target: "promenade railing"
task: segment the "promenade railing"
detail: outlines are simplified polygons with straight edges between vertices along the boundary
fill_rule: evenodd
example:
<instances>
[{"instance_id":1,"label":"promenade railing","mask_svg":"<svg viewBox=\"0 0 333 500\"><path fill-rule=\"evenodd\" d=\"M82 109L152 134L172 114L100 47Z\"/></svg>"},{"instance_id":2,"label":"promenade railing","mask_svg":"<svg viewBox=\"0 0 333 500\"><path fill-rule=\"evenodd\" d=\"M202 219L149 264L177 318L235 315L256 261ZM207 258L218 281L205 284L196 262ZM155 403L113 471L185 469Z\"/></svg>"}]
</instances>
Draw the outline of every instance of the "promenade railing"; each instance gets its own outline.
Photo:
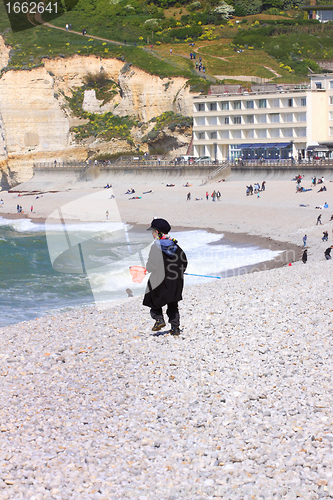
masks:
<instances>
[{"instance_id":1,"label":"promenade railing","mask_svg":"<svg viewBox=\"0 0 333 500\"><path fill-rule=\"evenodd\" d=\"M137 157L123 157L113 161L100 161L96 160L88 162L71 161L55 162L37 162L33 164L35 170L44 169L67 170L78 169L87 170L94 167L102 169L123 168L127 168L131 169L136 168L151 168L158 169L173 168L177 169L186 168L194 168L215 169L217 173L227 167L238 168L277 168L281 169L286 168L333 168L333 159L304 159L300 160L284 159L243 159L207 161L208 160L194 161L179 161L176 159L161 159ZM211 171L210 177L215 174Z\"/></svg>"}]
</instances>

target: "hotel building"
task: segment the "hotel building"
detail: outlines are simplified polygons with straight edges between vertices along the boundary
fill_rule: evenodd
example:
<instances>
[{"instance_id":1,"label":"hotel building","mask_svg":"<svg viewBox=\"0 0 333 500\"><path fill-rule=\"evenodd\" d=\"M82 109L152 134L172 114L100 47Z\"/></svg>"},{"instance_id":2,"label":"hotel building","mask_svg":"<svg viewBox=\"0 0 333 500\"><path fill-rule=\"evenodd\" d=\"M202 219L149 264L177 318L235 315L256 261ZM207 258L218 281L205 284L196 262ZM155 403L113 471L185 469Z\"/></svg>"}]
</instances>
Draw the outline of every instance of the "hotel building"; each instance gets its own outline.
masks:
<instances>
[{"instance_id":1,"label":"hotel building","mask_svg":"<svg viewBox=\"0 0 333 500\"><path fill-rule=\"evenodd\" d=\"M297 85L281 84L252 85L251 91L247 91L240 86L234 85L212 86L209 95L195 97L193 101L193 156L208 156L219 161L241 157L245 159L260 159L309 158L313 156L322 156L333 158L333 74L313 74L310 78L310 84Z\"/></svg>"}]
</instances>

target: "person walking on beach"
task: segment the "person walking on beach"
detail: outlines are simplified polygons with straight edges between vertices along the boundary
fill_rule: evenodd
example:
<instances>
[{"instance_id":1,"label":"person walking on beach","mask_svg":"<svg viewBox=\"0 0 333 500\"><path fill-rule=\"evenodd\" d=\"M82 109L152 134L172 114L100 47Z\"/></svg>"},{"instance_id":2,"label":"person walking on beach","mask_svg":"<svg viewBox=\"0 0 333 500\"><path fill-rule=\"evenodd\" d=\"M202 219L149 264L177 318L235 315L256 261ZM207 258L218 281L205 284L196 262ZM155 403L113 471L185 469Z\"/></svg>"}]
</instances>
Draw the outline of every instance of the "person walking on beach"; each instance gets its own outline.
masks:
<instances>
[{"instance_id":1,"label":"person walking on beach","mask_svg":"<svg viewBox=\"0 0 333 500\"><path fill-rule=\"evenodd\" d=\"M190 191L187 195L187 201L190 201L191 199L191 195Z\"/></svg>"},{"instance_id":2,"label":"person walking on beach","mask_svg":"<svg viewBox=\"0 0 333 500\"><path fill-rule=\"evenodd\" d=\"M329 232L325 231L323 233L322 241L328 241L328 233Z\"/></svg>"},{"instance_id":3,"label":"person walking on beach","mask_svg":"<svg viewBox=\"0 0 333 500\"><path fill-rule=\"evenodd\" d=\"M305 265L307 261L307 249L305 249L302 256L302 261Z\"/></svg>"},{"instance_id":4,"label":"person walking on beach","mask_svg":"<svg viewBox=\"0 0 333 500\"><path fill-rule=\"evenodd\" d=\"M307 235L305 234L303 238L303 246L305 249L307 242Z\"/></svg>"},{"instance_id":5,"label":"person walking on beach","mask_svg":"<svg viewBox=\"0 0 333 500\"><path fill-rule=\"evenodd\" d=\"M209 198L209 194L210 193L206 192L206 199L208 202Z\"/></svg>"},{"instance_id":6,"label":"person walking on beach","mask_svg":"<svg viewBox=\"0 0 333 500\"><path fill-rule=\"evenodd\" d=\"M322 224L322 223L321 219L322 215L321 213L317 218L317 220L316 225L321 224Z\"/></svg>"},{"instance_id":7,"label":"person walking on beach","mask_svg":"<svg viewBox=\"0 0 333 500\"><path fill-rule=\"evenodd\" d=\"M106 218L108 221L109 212L110 211L106 210Z\"/></svg>"},{"instance_id":8,"label":"person walking on beach","mask_svg":"<svg viewBox=\"0 0 333 500\"><path fill-rule=\"evenodd\" d=\"M333 247L333 245L329 247L325 250L324 254L326 259L326 260L330 260L331 258L331 250Z\"/></svg>"},{"instance_id":9,"label":"person walking on beach","mask_svg":"<svg viewBox=\"0 0 333 500\"><path fill-rule=\"evenodd\" d=\"M178 245L175 239L170 238L169 234L171 227L169 223L164 219L156 218L151 223L149 230L151 230L154 241L151 248L146 266L147 271L151 274L147 286L143 302L144 306L150 307L150 315L155 321L152 331L156 332L167 326L164 319L162 307L167 305L166 313L168 317L171 328L169 332L172 335L180 335L180 317L178 307L178 302L182 300L183 280L183 276L187 266L187 258L185 253Z\"/></svg>"}]
</instances>

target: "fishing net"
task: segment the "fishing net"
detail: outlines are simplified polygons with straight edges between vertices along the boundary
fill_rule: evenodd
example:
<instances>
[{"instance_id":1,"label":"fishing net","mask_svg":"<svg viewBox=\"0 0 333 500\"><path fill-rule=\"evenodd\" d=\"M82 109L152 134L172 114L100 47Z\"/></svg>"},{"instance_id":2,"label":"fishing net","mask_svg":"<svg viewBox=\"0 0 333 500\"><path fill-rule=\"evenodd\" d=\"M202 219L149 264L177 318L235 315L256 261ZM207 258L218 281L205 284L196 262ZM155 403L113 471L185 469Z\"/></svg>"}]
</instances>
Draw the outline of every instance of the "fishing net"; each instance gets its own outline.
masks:
<instances>
[{"instance_id":1,"label":"fishing net","mask_svg":"<svg viewBox=\"0 0 333 500\"><path fill-rule=\"evenodd\" d=\"M147 272L146 268L145 268L141 266L131 266L129 269L132 277L132 281L136 283L141 283L143 280Z\"/></svg>"}]
</instances>

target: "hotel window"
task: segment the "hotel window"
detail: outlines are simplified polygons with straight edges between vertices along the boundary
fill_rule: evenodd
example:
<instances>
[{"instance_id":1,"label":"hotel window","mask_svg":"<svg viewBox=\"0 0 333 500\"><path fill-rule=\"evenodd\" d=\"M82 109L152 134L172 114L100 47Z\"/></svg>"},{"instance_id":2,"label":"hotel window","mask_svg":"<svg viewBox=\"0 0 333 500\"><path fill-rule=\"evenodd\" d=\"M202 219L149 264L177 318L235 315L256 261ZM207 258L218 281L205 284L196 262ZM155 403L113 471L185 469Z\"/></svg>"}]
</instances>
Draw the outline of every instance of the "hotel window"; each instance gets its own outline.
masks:
<instances>
[{"instance_id":1,"label":"hotel window","mask_svg":"<svg viewBox=\"0 0 333 500\"><path fill-rule=\"evenodd\" d=\"M293 122L293 114L291 113L286 113L284 116L284 122Z\"/></svg>"},{"instance_id":2,"label":"hotel window","mask_svg":"<svg viewBox=\"0 0 333 500\"><path fill-rule=\"evenodd\" d=\"M195 120L195 124L196 126L205 125L205 117L196 117Z\"/></svg>"},{"instance_id":3,"label":"hotel window","mask_svg":"<svg viewBox=\"0 0 333 500\"><path fill-rule=\"evenodd\" d=\"M259 108L266 108L267 106L267 100L265 99L259 99Z\"/></svg>"},{"instance_id":4,"label":"hotel window","mask_svg":"<svg viewBox=\"0 0 333 500\"><path fill-rule=\"evenodd\" d=\"M236 109L241 109L241 101L234 101L233 104L233 109L238 110Z\"/></svg>"},{"instance_id":5,"label":"hotel window","mask_svg":"<svg viewBox=\"0 0 333 500\"><path fill-rule=\"evenodd\" d=\"M229 139L229 130L224 130L226 131L221 131L220 133L221 139Z\"/></svg>"},{"instance_id":6,"label":"hotel window","mask_svg":"<svg viewBox=\"0 0 333 500\"><path fill-rule=\"evenodd\" d=\"M288 99L288 107L293 107L293 99L291 98L292 99Z\"/></svg>"},{"instance_id":7,"label":"hotel window","mask_svg":"<svg viewBox=\"0 0 333 500\"><path fill-rule=\"evenodd\" d=\"M316 88L317 89L322 89L323 87L322 86L322 82L315 82Z\"/></svg>"},{"instance_id":8,"label":"hotel window","mask_svg":"<svg viewBox=\"0 0 333 500\"><path fill-rule=\"evenodd\" d=\"M198 139L205 139L205 132L199 132L198 135Z\"/></svg>"},{"instance_id":9,"label":"hotel window","mask_svg":"<svg viewBox=\"0 0 333 500\"><path fill-rule=\"evenodd\" d=\"M332 105L333 105L333 96L330 96L329 100L329 104Z\"/></svg>"},{"instance_id":10,"label":"hotel window","mask_svg":"<svg viewBox=\"0 0 333 500\"><path fill-rule=\"evenodd\" d=\"M215 131L210 133L210 138L213 139L217 139L217 132Z\"/></svg>"},{"instance_id":11,"label":"hotel window","mask_svg":"<svg viewBox=\"0 0 333 500\"><path fill-rule=\"evenodd\" d=\"M306 121L306 113L298 113L297 116L297 121Z\"/></svg>"},{"instance_id":12,"label":"hotel window","mask_svg":"<svg viewBox=\"0 0 333 500\"><path fill-rule=\"evenodd\" d=\"M301 106L306 106L306 98L301 98Z\"/></svg>"},{"instance_id":13,"label":"hotel window","mask_svg":"<svg viewBox=\"0 0 333 500\"><path fill-rule=\"evenodd\" d=\"M278 99L273 99L272 102L272 108L279 108L280 106L280 100Z\"/></svg>"},{"instance_id":14,"label":"hotel window","mask_svg":"<svg viewBox=\"0 0 333 500\"><path fill-rule=\"evenodd\" d=\"M267 136L267 131L265 130L257 130L257 137L260 138L266 138Z\"/></svg>"},{"instance_id":15,"label":"hotel window","mask_svg":"<svg viewBox=\"0 0 333 500\"><path fill-rule=\"evenodd\" d=\"M210 111L216 111L217 109L217 103L215 102L213 103L209 103L209 107Z\"/></svg>"},{"instance_id":16,"label":"hotel window","mask_svg":"<svg viewBox=\"0 0 333 500\"><path fill-rule=\"evenodd\" d=\"M287 128L289 129L284 129L283 132L284 137L292 137L293 135L293 129L291 128Z\"/></svg>"},{"instance_id":17,"label":"hotel window","mask_svg":"<svg viewBox=\"0 0 333 500\"><path fill-rule=\"evenodd\" d=\"M279 129L270 129L270 132L269 130L271 138L278 138L279 136Z\"/></svg>"},{"instance_id":18,"label":"hotel window","mask_svg":"<svg viewBox=\"0 0 333 500\"><path fill-rule=\"evenodd\" d=\"M333 111L330 111L329 114L329 120L333 120Z\"/></svg>"},{"instance_id":19,"label":"hotel window","mask_svg":"<svg viewBox=\"0 0 333 500\"><path fill-rule=\"evenodd\" d=\"M300 129L295 129L296 135L298 137L305 137L306 135L306 128L298 128Z\"/></svg>"},{"instance_id":20,"label":"hotel window","mask_svg":"<svg viewBox=\"0 0 333 500\"><path fill-rule=\"evenodd\" d=\"M247 109L253 109L254 107L254 102L252 99L251 101L247 101L247 106L246 104Z\"/></svg>"},{"instance_id":21,"label":"hotel window","mask_svg":"<svg viewBox=\"0 0 333 500\"><path fill-rule=\"evenodd\" d=\"M247 115L246 119L247 123L251 124L254 123L254 115Z\"/></svg>"},{"instance_id":22,"label":"hotel window","mask_svg":"<svg viewBox=\"0 0 333 500\"><path fill-rule=\"evenodd\" d=\"M221 105L222 110L229 110L229 102L222 102Z\"/></svg>"},{"instance_id":23,"label":"hotel window","mask_svg":"<svg viewBox=\"0 0 333 500\"><path fill-rule=\"evenodd\" d=\"M234 119L233 120L234 124L241 124L241 116L234 116Z\"/></svg>"},{"instance_id":24,"label":"hotel window","mask_svg":"<svg viewBox=\"0 0 333 500\"><path fill-rule=\"evenodd\" d=\"M329 82L330 88L331 89L333 89L333 81L331 81Z\"/></svg>"},{"instance_id":25,"label":"hotel window","mask_svg":"<svg viewBox=\"0 0 333 500\"><path fill-rule=\"evenodd\" d=\"M210 117L209 122L210 125L216 125L217 123L217 118L216 116L214 117Z\"/></svg>"},{"instance_id":26,"label":"hotel window","mask_svg":"<svg viewBox=\"0 0 333 500\"><path fill-rule=\"evenodd\" d=\"M270 114L270 122L272 123L276 123L280 122L280 117L279 113L273 113L275 114Z\"/></svg>"},{"instance_id":27,"label":"hotel window","mask_svg":"<svg viewBox=\"0 0 333 500\"><path fill-rule=\"evenodd\" d=\"M266 123L267 121L266 114L262 114L264 115L258 115L258 123Z\"/></svg>"},{"instance_id":28,"label":"hotel window","mask_svg":"<svg viewBox=\"0 0 333 500\"><path fill-rule=\"evenodd\" d=\"M232 132L233 138L234 139L240 139L242 137L241 132L241 130L236 130Z\"/></svg>"},{"instance_id":29,"label":"hotel window","mask_svg":"<svg viewBox=\"0 0 333 500\"><path fill-rule=\"evenodd\" d=\"M252 129L253 130L249 130L245 131L245 136L247 139L254 138L254 130Z\"/></svg>"},{"instance_id":30,"label":"hotel window","mask_svg":"<svg viewBox=\"0 0 333 500\"><path fill-rule=\"evenodd\" d=\"M224 124L227 124L225 125L229 124L229 117L225 117L224 120Z\"/></svg>"},{"instance_id":31,"label":"hotel window","mask_svg":"<svg viewBox=\"0 0 333 500\"><path fill-rule=\"evenodd\" d=\"M199 103L198 106L198 111L204 111L205 109L205 104L203 103Z\"/></svg>"},{"instance_id":32,"label":"hotel window","mask_svg":"<svg viewBox=\"0 0 333 500\"><path fill-rule=\"evenodd\" d=\"M329 135L332 136L333 136L333 127L329 127Z\"/></svg>"}]
</instances>

